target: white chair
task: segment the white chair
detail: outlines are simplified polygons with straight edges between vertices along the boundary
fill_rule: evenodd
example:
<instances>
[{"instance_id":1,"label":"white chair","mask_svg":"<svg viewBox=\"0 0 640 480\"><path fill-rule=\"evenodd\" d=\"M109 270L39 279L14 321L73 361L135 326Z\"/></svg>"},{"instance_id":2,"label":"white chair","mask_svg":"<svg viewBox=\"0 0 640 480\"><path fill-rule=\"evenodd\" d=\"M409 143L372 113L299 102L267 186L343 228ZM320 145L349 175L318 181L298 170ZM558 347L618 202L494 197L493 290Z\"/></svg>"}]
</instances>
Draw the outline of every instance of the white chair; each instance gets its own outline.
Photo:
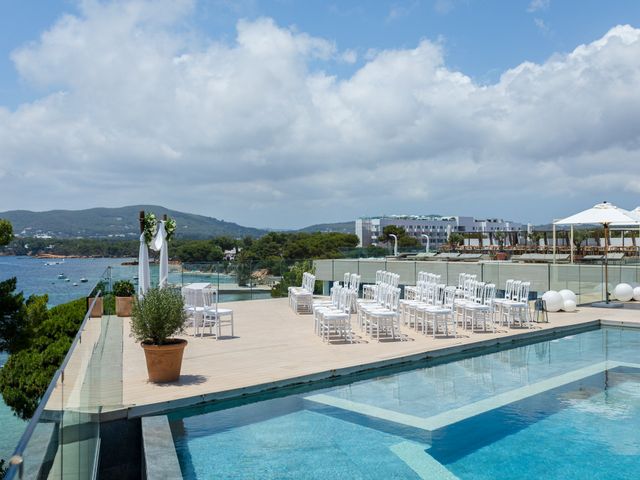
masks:
<instances>
[{"instance_id":1,"label":"white chair","mask_svg":"<svg viewBox=\"0 0 640 480\"><path fill-rule=\"evenodd\" d=\"M443 292L443 301L441 306L434 306L426 310L426 314L430 319L430 323L432 327L432 331L434 339L437 333L441 332L448 336L450 328L455 338L457 338L456 328L457 323L454 317L454 312L456 292L456 287L452 286L447 286Z\"/></svg>"},{"instance_id":2,"label":"white chair","mask_svg":"<svg viewBox=\"0 0 640 480\"><path fill-rule=\"evenodd\" d=\"M515 299L505 303L503 306L502 319L510 328L512 324L518 322L521 327L526 323L528 328L532 327L529 299L530 286L530 282L522 282L519 286Z\"/></svg>"},{"instance_id":3,"label":"white chair","mask_svg":"<svg viewBox=\"0 0 640 480\"><path fill-rule=\"evenodd\" d=\"M318 330L324 342L325 341L329 343L333 334L345 339L352 343L353 339L351 325L351 303L353 296L348 288L340 288L338 295L339 298L338 307L322 307L317 310L318 320Z\"/></svg>"},{"instance_id":4,"label":"white chair","mask_svg":"<svg viewBox=\"0 0 640 480\"><path fill-rule=\"evenodd\" d=\"M183 288L181 292L184 302L184 309L186 313L186 319L185 321L186 325L193 328L193 335L197 336L199 328L202 323L203 313L204 311L202 293L201 291L188 288Z\"/></svg>"},{"instance_id":5,"label":"white chair","mask_svg":"<svg viewBox=\"0 0 640 480\"><path fill-rule=\"evenodd\" d=\"M203 320L201 336L204 336L204 328L208 325L212 335L214 325L216 329L216 340L220 339L223 326L231 326L231 337L234 337L234 323L233 310L228 308L219 308L219 301L217 289L204 289L203 292L204 305Z\"/></svg>"},{"instance_id":6,"label":"white chair","mask_svg":"<svg viewBox=\"0 0 640 480\"><path fill-rule=\"evenodd\" d=\"M369 336L373 337L373 332L375 329L377 341L380 341L381 333L391 336L394 340L398 338L402 340L403 338L400 332L399 317L399 305L400 289L387 284L382 295L381 304L361 304L359 314L361 314L364 322L365 330Z\"/></svg>"},{"instance_id":7,"label":"white chair","mask_svg":"<svg viewBox=\"0 0 640 480\"><path fill-rule=\"evenodd\" d=\"M483 330L486 331L489 325L493 333L495 332L494 311L495 292L496 288L494 284L485 284L481 290L481 296L478 301L471 303L467 303L464 308L470 321L471 331L482 326Z\"/></svg>"}]
</instances>

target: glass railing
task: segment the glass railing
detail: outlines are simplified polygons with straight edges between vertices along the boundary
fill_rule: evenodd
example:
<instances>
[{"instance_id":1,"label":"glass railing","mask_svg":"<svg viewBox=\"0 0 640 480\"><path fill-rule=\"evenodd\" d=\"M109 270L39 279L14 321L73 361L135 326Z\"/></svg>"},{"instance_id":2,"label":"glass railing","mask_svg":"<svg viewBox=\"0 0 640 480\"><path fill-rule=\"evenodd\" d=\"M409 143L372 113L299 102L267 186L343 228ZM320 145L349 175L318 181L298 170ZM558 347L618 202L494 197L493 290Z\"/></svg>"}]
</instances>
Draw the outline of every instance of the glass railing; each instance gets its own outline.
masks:
<instances>
[{"instance_id":1,"label":"glass railing","mask_svg":"<svg viewBox=\"0 0 640 480\"><path fill-rule=\"evenodd\" d=\"M292 267L299 265L304 265L306 270L313 269L313 264L311 260L292 260L277 257L268 259L245 261L195 262L169 263L169 286L178 288L191 283L208 283L216 287L220 293L220 301L225 302L231 301L263 299L278 295L278 287L284 276L288 275ZM134 265L115 265L110 268L112 282L123 279L132 280L137 290L138 282L138 267ZM150 268L151 287L158 285L159 269L157 264L151 263ZM286 297L286 287L284 291Z\"/></svg>"},{"instance_id":2,"label":"glass railing","mask_svg":"<svg viewBox=\"0 0 640 480\"><path fill-rule=\"evenodd\" d=\"M114 368L113 362L121 361L121 355L112 355L113 348L121 348L122 330L116 323L109 323L109 316L98 315L101 309L108 311L111 307L109 303L111 280L111 271L107 269L94 289L87 302L87 310L79 329L62 363L55 373L16 448L9 464L5 479L61 479L65 478L84 479L96 478L100 445L100 415L104 409L122 405L122 368Z\"/></svg>"},{"instance_id":3,"label":"glass railing","mask_svg":"<svg viewBox=\"0 0 640 480\"><path fill-rule=\"evenodd\" d=\"M460 262L395 260L381 258L377 259L349 259L315 260L314 264L317 280L326 282L341 281L345 272L357 273L362 276L362 283L374 283L376 270L385 270L400 274L400 285L416 285L418 272L424 271L440 275L442 282L451 285L457 285L459 273L476 274L479 280L496 284L499 289L504 287L507 279L517 279L531 282L531 290L540 297L546 290L556 290L569 289L576 293L580 304L604 300L605 296L605 272L603 264L552 264L534 263L530 264L503 262ZM611 294L618 283L628 283L634 286L640 284L640 264L627 262L608 265L608 289Z\"/></svg>"}]
</instances>

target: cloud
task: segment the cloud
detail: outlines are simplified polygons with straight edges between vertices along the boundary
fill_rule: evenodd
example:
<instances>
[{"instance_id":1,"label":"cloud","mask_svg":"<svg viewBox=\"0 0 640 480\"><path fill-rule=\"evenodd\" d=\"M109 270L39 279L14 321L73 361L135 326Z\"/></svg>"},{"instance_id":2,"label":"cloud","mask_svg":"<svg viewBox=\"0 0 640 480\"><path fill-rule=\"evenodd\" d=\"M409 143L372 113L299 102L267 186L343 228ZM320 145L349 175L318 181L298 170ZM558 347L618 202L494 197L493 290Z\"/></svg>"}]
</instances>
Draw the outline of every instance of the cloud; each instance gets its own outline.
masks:
<instances>
[{"instance_id":1,"label":"cloud","mask_svg":"<svg viewBox=\"0 0 640 480\"><path fill-rule=\"evenodd\" d=\"M401 3L395 3L391 5L389 12L386 18L386 21L389 22L408 16L413 10L419 6L419 1L415 0L414 1Z\"/></svg>"},{"instance_id":2,"label":"cloud","mask_svg":"<svg viewBox=\"0 0 640 480\"><path fill-rule=\"evenodd\" d=\"M434 6L434 10L438 13L444 15L448 13L454 9L455 5L454 0L436 0Z\"/></svg>"},{"instance_id":3,"label":"cloud","mask_svg":"<svg viewBox=\"0 0 640 480\"><path fill-rule=\"evenodd\" d=\"M153 203L259 226L295 226L385 212L463 214L511 217L515 220L541 222L566 213L567 205L587 206L605 199L634 208L640 183L637 169L640 147L640 32L629 26L616 26L601 38L540 64L525 62L505 72L495 84L481 85L447 65L441 43L425 40L409 49L370 50L352 76L338 77L331 73L342 61L356 60L355 52L341 51L333 41L283 27L268 18L238 21L235 38L227 43L188 28L194 5L167 0L161 9L156 2L83 2L81 14L62 17L36 41L15 51L12 58L23 81L42 91L40 97L15 109L0 108L0 203L6 208L80 208L89 206Z\"/></svg>"},{"instance_id":4,"label":"cloud","mask_svg":"<svg viewBox=\"0 0 640 480\"><path fill-rule=\"evenodd\" d=\"M534 21L534 25L538 28L543 35L547 35L551 32L550 27L546 24L544 20L536 17L533 21Z\"/></svg>"},{"instance_id":5,"label":"cloud","mask_svg":"<svg viewBox=\"0 0 640 480\"><path fill-rule=\"evenodd\" d=\"M531 13L543 10L547 10L550 6L551 0L531 0L531 1L527 9L527 12Z\"/></svg>"}]
</instances>

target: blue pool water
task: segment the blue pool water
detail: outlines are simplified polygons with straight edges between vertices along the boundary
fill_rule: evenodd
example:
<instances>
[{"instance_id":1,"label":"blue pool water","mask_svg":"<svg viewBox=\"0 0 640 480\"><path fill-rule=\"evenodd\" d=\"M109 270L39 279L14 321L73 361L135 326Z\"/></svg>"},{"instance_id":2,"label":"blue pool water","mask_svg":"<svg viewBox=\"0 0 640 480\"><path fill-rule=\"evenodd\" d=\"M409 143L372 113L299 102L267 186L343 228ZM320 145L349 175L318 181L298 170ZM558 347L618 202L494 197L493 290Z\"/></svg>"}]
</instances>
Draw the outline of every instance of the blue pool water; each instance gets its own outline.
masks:
<instances>
[{"instance_id":1,"label":"blue pool water","mask_svg":"<svg viewBox=\"0 0 640 480\"><path fill-rule=\"evenodd\" d=\"M424 364L410 370L393 372L364 380L267 399L244 404L211 406L174 413L169 417L180 464L186 478L289 479L311 478L388 479L428 478L432 479L565 478L626 479L637 478L640 471L640 330L605 328L439 364Z\"/></svg>"}]
</instances>

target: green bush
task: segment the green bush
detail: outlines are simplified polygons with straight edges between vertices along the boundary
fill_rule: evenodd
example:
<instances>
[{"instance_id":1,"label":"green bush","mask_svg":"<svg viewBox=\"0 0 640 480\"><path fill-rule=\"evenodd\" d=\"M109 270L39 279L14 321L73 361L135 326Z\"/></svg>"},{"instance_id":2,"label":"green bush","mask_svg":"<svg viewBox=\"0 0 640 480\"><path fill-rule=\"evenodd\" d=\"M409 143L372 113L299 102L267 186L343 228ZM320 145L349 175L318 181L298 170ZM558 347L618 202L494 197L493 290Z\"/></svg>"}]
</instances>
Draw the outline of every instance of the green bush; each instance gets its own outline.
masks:
<instances>
[{"instance_id":1,"label":"green bush","mask_svg":"<svg viewBox=\"0 0 640 480\"><path fill-rule=\"evenodd\" d=\"M41 297L31 297L26 303L26 316L28 320L30 335L28 344L22 349L11 354L6 364L0 371L0 390L5 402L20 418L27 419L31 417L47 388L54 374L61 364L84 318L86 311L86 305L84 297L46 310L46 296Z\"/></svg>"},{"instance_id":2,"label":"green bush","mask_svg":"<svg viewBox=\"0 0 640 480\"><path fill-rule=\"evenodd\" d=\"M117 297L132 297L135 293L135 289L133 283L127 280L121 280L114 283L113 288L113 294Z\"/></svg>"},{"instance_id":3,"label":"green bush","mask_svg":"<svg viewBox=\"0 0 640 480\"><path fill-rule=\"evenodd\" d=\"M135 299L132 307L131 324L131 335L139 342L146 342L156 345L162 345L168 343L169 338L184 331L184 323L186 319L186 314L184 310L184 302L180 292L165 289L152 288L140 299Z\"/></svg>"}]
</instances>

